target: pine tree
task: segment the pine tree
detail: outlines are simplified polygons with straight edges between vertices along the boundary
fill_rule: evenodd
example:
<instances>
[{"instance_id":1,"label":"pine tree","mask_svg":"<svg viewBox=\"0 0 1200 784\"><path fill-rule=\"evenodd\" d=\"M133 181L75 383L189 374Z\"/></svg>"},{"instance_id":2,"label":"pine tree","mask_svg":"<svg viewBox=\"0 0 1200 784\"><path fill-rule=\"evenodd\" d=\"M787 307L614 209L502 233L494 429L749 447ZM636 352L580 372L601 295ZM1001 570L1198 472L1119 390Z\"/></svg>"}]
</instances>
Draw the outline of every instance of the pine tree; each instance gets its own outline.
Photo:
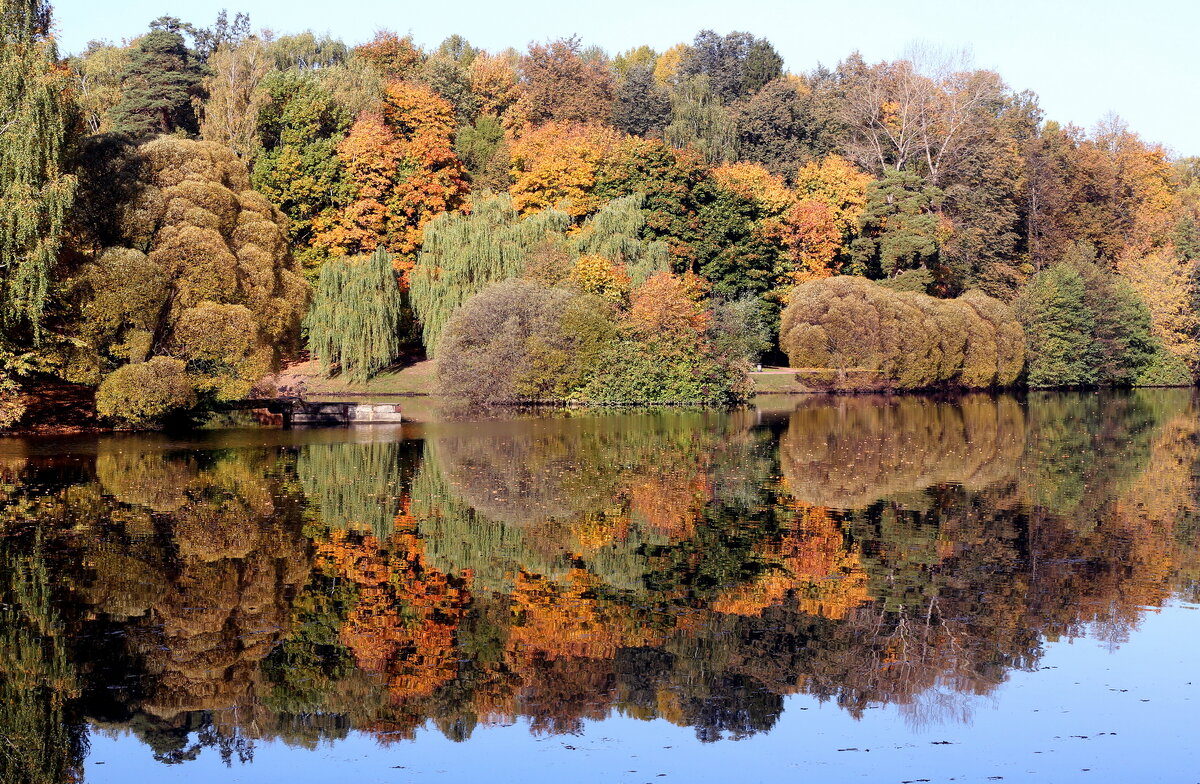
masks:
<instances>
[{"instance_id":1,"label":"pine tree","mask_svg":"<svg viewBox=\"0 0 1200 784\"><path fill-rule=\"evenodd\" d=\"M309 350L319 358L324 373L329 376L336 368L355 382L364 381L390 364L400 352L403 342L402 324L404 313L403 297L396 279L390 254L380 246L372 256L331 259L322 265L313 303L305 322Z\"/></svg>"},{"instance_id":2,"label":"pine tree","mask_svg":"<svg viewBox=\"0 0 1200 784\"><path fill-rule=\"evenodd\" d=\"M186 46L182 34L169 29L156 29L139 39L122 75L122 100L114 110L113 122L116 130L136 137L173 133L177 128L196 135L199 130L192 99L201 88L201 69Z\"/></svg>"},{"instance_id":3,"label":"pine tree","mask_svg":"<svg viewBox=\"0 0 1200 784\"><path fill-rule=\"evenodd\" d=\"M43 312L60 246L66 216L74 200L77 179L63 170L64 149L67 141L66 96L70 77L67 70L59 66L55 43L49 32L50 6L42 0L2 0L0 7L0 326L7 337L25 333L34 343L41 337Z\"/></svg>"}]
</instances>

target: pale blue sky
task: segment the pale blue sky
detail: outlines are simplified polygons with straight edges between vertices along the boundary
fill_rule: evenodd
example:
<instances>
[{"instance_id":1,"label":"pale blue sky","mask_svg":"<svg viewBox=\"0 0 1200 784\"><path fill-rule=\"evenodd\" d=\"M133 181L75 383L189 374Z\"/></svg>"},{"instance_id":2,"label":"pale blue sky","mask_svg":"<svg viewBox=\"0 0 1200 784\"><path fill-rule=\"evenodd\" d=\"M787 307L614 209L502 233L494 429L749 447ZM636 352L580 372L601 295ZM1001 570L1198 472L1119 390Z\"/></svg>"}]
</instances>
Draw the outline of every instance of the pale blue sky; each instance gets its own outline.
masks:
<instances>
[{"instance_id":1,"label":"pale blue sky","mask_svg":"<svg viewBox=\"0 0 1200 784\"><path fill-rule=\"evenodd\" d=\"M253 26L290 34L308 29L330 33L351 43L368 39L378 27L410 33L426 47L458 32L475 45L494 50L574 34L613 53L644 43L662 50L708 27L722 33L740 29L771 39L791 71L804 73L819 63L832 65L856 48L870 61L899 57L910 44L920 41L951 50L970 48L975 66L996 69L1013 88L1035 90L1049 118L1089 127L1113 110L1146 139L1164 144L1176 155L1200 155L1200 4L1197 0L995 0L986 3L973 0L863 0L859 2L762 0L699 0L671 3L658 0L610 0L602 3L538 0L380 3L354 0L62 0L54 3L63 53L78 51L92 38L118 40L141 33L152 18L168 13L198 24L210 24L220 9L249 12Z\"/></svg>"}]
</instances>

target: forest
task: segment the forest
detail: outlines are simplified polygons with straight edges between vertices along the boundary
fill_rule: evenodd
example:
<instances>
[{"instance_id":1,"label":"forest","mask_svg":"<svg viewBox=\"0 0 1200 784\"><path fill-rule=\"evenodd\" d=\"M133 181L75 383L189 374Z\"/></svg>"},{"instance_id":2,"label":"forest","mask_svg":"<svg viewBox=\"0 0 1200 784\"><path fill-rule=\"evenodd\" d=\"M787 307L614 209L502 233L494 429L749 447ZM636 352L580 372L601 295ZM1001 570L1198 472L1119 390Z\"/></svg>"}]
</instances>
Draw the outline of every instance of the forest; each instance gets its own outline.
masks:
<instances>
[{"instance_id":1,"label":"forest","mask_svg":"<svg viewBox=\"0 0 1200 784\"><path fill-rule=\"evenodd\" d=\"M2 0L0 64L0 428L17 426L53 401L126 425L151 425L265 393L263 380L300 355L353 384L424 357L437 359L439 391L478 402L732 403L750 395L749 369L760 360L812 371L818 385L893 389L1190 385L1199 371L1200 158L1175 158L1112 115L1089 130L1046 117L1032 92L1014 90L998 74L927 49L875 64L852 52L835 66L792 72L769 41L749 33L705 31L660 53L644 46L612 54L575 36L489 53L454 35L432 49L385 30L366 43L254 29L247 15L222 13L209 26L164 15L119 43L96 41L70 56L57 51L50 5L40 0Z\"/></svg>"}]
</instances>

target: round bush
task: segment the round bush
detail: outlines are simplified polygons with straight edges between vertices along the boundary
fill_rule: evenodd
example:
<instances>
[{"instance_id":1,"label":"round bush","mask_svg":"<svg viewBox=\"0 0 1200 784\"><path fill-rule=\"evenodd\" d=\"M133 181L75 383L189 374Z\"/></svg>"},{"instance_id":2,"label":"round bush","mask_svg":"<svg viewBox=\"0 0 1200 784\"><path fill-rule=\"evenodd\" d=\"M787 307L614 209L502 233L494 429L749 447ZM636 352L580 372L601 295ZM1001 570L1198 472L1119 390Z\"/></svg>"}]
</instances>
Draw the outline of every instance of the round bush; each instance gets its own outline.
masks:
<instances>
[{"instance_id":1,"label":"round bush","mask_svg":"<svg viewBox=\"0 0 1200 784\"><path fill-rule=\"evenodd\" d=\"M145 362L126 365L113 372L102 382L97 393L96 406L101 416L131 425L140 426L159 424L171 416L193 409L198 401L183 360L157 356Z\"/></svg>"}]
</instances>

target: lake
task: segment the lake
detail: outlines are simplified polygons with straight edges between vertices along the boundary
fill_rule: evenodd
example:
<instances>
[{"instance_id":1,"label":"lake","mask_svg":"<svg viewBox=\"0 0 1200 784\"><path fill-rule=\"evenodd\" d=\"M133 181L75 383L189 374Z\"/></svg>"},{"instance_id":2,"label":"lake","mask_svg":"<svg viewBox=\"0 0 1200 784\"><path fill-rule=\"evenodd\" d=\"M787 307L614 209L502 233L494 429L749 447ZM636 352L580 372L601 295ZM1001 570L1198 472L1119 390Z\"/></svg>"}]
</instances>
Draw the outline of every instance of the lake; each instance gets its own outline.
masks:
<instances>
[{"instance_id":1,"label":"lake","mask_svg":"<svg viewBox=\"0 0 1200 784\"><path fill-rule=\"evenodd\" d=\"M1200 781L1193 720L1200 705L1200 487L1200 403L1189 390L937 397L788 397L733 411L573 411L330 430L221 429L184 435L124 434L0 441L0 782L372 782L1021 781Z\"/></svg>"}]
</instances>

